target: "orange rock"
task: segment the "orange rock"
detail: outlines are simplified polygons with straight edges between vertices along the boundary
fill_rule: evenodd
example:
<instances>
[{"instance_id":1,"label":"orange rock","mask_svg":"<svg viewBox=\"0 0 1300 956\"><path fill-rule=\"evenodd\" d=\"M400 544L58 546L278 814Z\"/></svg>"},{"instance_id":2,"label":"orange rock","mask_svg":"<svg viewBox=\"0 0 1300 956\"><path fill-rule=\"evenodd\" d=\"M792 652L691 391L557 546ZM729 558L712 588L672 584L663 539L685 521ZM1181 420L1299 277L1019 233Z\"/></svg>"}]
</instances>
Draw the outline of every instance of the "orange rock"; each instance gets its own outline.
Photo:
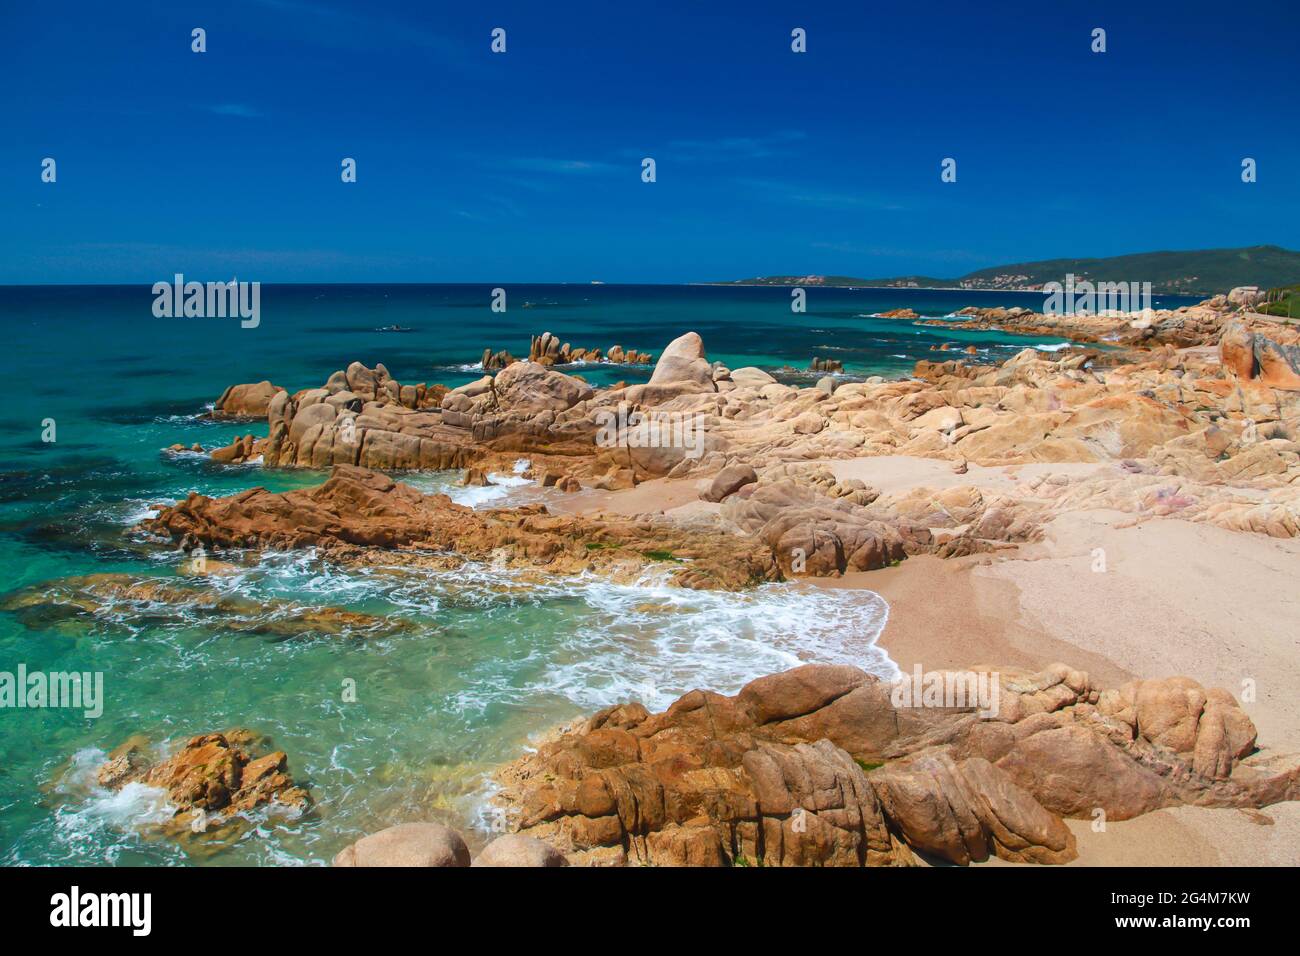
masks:
<instances>
[{"instance_id":1,"label":"orange rock","mask_svg":"<svg viewBox=\"0 0 1300 956\"><path fill-rule=\"evenodd\" d=\"M1254 729L1230 695L1176 677L1101 693L1084 673L1059 664L1034 674L1008 668L993 672L999 679L1001 704L988 720L965 707L902 706L891 687L852 666L809 664L753 681L732 698L696 689L655 715L637 703L609 707L500 771L497 802L511 812L522 834L549 843L575 864L722 865L905 865L913 861L909 847L961 865L995 856L1019 862L1060 864L1075 858L1075 839L1061 817L1092 819L1098 807L1111 819L1125 819L1165 806L1255 807L1300 796L1300 758L1251 756ZM1134 727L1145 713L1155 740ZM1199 706L1201 717L1188 733L1188 717Z\"/></svg>"}]
</instances>

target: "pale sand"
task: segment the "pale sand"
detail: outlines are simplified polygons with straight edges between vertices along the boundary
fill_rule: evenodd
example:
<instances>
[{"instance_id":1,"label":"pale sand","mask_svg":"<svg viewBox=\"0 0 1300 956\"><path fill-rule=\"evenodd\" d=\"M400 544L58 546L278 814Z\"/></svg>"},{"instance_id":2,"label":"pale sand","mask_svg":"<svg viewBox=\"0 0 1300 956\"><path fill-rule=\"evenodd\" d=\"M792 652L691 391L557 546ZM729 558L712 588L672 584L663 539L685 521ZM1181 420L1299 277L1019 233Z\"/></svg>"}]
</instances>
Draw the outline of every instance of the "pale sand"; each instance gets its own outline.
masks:
<instances>
[{"instance_id":1,"label":"pale sand","mask_svg":"<svg viewBox=\"0 0 1300 956\"><path fill-rule=\"evenodd\" d=\"M947 561L931 558L910 559L896 568L847 576L838 586L868 587L890 603L890 618L879 643L905 671L919 663L925 669L986 663L1040 666L1059 660L1088 671L1107 687L1132 678L1182 674L1235 693L1258 728L1261 750L1300 750L1300 541L1242 534L1174 519L1154 519L1133 526L1131 515L1096 510L1060 515L1045 527L1045 541L994 555ZM1300 803L1290 802L1256 812L1181 807L1107 825L1104 832L1094 832L1091 821L1068 821L1080 844L1077 865L1300 865ZM994 489L1013 479L1002 469L975 468L959 477L944 463L893 458L833 463L839 477L859 477L883 491L967 483ZM1096 465L1034 465L1010 469L1021 481L1042 472L1089 473ZM1254 683L1255 700L1245 699L1246 681Z\"/></svg>"},{"instance_id":2,"label":"pale sand","mask_svg":"<svg viewBox=\"0 0 1300 956\"><path fill-rule=\"evenodd\" d=\"M1105 687L1132 679L1180 674L1232 691L1255 722L1263 750L1300 751L1300 541L1236 533L1166 517L1132 525L1132 515L1094 510L1060 515L1046 526L1045 541L1012 550L960 559L912 558L895 567L809 583L805 586L872 589L887 599L891 615L879 643L904 671L984 664L1040 667L1060 660L1087 671ZM1069 821L1079 841L1081 865L1300 865L1300 804L1288 803L1253 812L1183 807L1108 825L1105 833L1094 833L1090 821ZM1032 465L971 469L958 476L946 461L891 457L821 462L841 478L857 477L885 493L968 484L1000 491L1044 473L1087 474L1104 466L1092 464ZM686 515L717 510L698 499L699 482L657 480L628 491L586 493L570 498L572 510ZM1104 552L1105 571L1093 571L1097 548ZM1242 699L1248 681L1254 681L1255 700Z\"/></svg>"},{"instance_id":3,"label":"pale sand","mask_svg":"<svg viewBox=\"0 0 1300 956\"><path fill-rule=\"evenodd\" d=\"M599 512L622 515L668 513L679 516L716 512L719 505L702 501L699 496L702 486L706 488L709 482L695 479L679 480L661 478L644 482L631 489L609 491L587 488L575 493L556 493L546 501L547 508L558 513L578 513L587 514Z\"/></svg>"},{"instance_id":4,"label":"pale sand","mask_svg":"<svg viewBox=\"0 0 1300 956\"><path fill-rule=\"evenodd\" d=\"M1115 686L1130 678L1186 674L1207 685L1226 687L1242 700L1243 679L1254 679L1257 699L1241 701L1258 728L1261 750L1291 752L1300 749L1300 656L1297 645L1295 582L1300 576L1298 542L1239 534L1166 518L1127 528L1112 527L1129 516L1093 512L1064 515L1048 526L1047 540L992 559L913 558L894 568L848 576L837 585L868 588L887 598L891 615L879 643L904 670L999 664L1039 667L1060 660L1087 671L1105 686ZM1265 808L1261 817L1241 811L1182 807L1108 825L1105 833L1093 833L1090 821L1068 821L1079 841L1080 865L1300 865L1300 804L1293 802ZM1106 572L1091 571L1095 547L1106 550Z\"/></svg>"}]
</instances>

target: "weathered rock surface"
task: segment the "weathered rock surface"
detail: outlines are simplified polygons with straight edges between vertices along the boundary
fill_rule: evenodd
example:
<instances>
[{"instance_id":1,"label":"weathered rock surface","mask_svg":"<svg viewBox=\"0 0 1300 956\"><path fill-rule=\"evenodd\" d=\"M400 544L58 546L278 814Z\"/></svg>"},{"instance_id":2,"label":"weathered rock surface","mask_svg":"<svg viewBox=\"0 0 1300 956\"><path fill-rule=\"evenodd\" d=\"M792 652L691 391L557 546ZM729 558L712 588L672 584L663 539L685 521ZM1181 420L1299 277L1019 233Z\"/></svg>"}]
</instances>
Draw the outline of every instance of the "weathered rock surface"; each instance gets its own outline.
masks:
<instances>
[{"instance_id":1,"label":"weathered rock surface","mask_svg":"<svg viewBox=\"0 0 1300 956\"><path fill-rule=\"evenodd\" d=\"M917 854L962 865L995 856L1019 862L1064 863L1075 857L1074 839L1061 817L1093 818L1098 808L1115 820L1182 803L1223 807L1255 807L1300 796L1300 758L1254 755L1254 728L1229 694L1177 677L1100 692L1086 674L1058 664L1036 674L1007 669L1000 672L1000 707L987 719L969 708L902 706L890 686L851 666L807 665L751 682L732 698L697 689L657 715L634 703L604 709L501 770L498 800L519 832L548 842L575 864L724 865L908 865Z\"/></svg>"},{"instance_id":2,"label":"weathered rock surface","mask_svg":"<svg viewBox=\"0 0 1300 956\"><path fill-rule=\"evenodd\" d=\"M650 385L669 385L677 383L693 383L712 391L714 387L713 368L706 358L702 339L697 333L689 332L670 342L660 356L650 380Z\"/></svg>"},{"instance_id":3,"label":"weathered rock surface","mask_svg":"<svg viewBox=\"0 0 1300 956\"><path fill-rule=\"evenodd\" d=\"M1234 321L1226 325L1219 342L1220 358L1224 367L1232 372L1239 380L1256 381L1265 386L1292 391L1300 389L1300 332L1292 328L1274 330L1271 337L1249 329L1240 322Z\"/></svg>"},{"instance_id":4,"label":"weathered rock surface","mask_svg":"<svg viewBox=\"0 0 1300 956\"><path fill-rule=\"evenodd\" d=\"M528 414L548 411L555 412L565 411L592 396L592 388L580 380L549 369L532 361L513 363L497 375L494 384L498 405L505 410Z\"/></svg>"},{"instance_id":5,"label":"weathered rock surface","mask_svg":"<svg viewBox=\"0 0 1300 956\"><path fill-rule=\"evenodd\" d=\"M519 834L505 834L490 842L473 862L474 867L560 867L567 866L568 862L564 855L550 845L542 841Z\"/></svg>"},{"instance_id":6,"label":"weathered rock surface","mask_svg":"<svg viewBox=\"0 0 1300 956\"><path fill-rule=\"evenodd\" d=\"M1000 549L1031 540L1061 511L1105 507L1144 517L1172 515L1237 531L1283 536L1300 534L1300 392L1286 387L1298 332L1211 304L1141 316L1042 316L1022 310L964 310L963 323L1123 342L1129 349L1074 348L1052 353L1027 348L998 365L919 361L911 380L839 382L833 388L785 386L755 367L727 370L708 361L700 336L689 332L666 346L649 383L598 390L539 361L522 361L450 391L397 385L383 368L351 364L318 389L272 395L268 405L269 438L243 437L213 456L234 463L261 460L266 467L357 465L387 469L503 468L527 454L536 473L555 475L555 487L623 490L659 476L707 481L706 499L723 500L722 521L770 551L783 576L826 575L877 568L919 553L953 556ZM950 460L959 474L973 466L1092 462L1102 466L1091 476L1048 476L997 495L969 487L886 496L811 476L805 462L899 454ZM540 337L542 354L551 355L554 338ZM311 533L286 537L309 543Z\"/></svg>"},{"instance_id":7,"label":"weathered rock surface","mask_svg":"<svg viewBox=\"0 0 1300 956\"><path fill-rule=\"evenodd\" d=\"M633 577L651 565L673 568L668 578L681 586L740 588L777 576L771 555L761 543L740 535L680 527L668 521L551 515L540 505L481 511L455 504L446 495L425 495L378 472L340 464L322 486L279 494L258 487L223 499L193 494L142 523L143 528L189 547L283 549L313 547L337 560L365 561L369 549L406 550L407 563L481 561L560 573L597 570L617 578Z\"/></svg>"},{"instance_id":8,"label":"weathered rock surface","mask_svg":"<svg viewBox=\"0 0 1300 956\"><path fill-rule=\"evenodd\" d=\"M247 815L255 811L281 811L297 817L311 805L310 796L289 776L287 756L279 750L252 756L266 742L246 729L192 736L177 752L160 758L135 738L115 749L96 775L99 785L116 791L133 782L163 790L175 813L162 829L169 835L177 837L220 829L236 821L247 823Z\"/></svg>"},{"instance_id":9,"label":"weathered rock surface","mask_svg":"<svg viewBox=\"0 0 1300 956\"><path fill-rule=\"evenodd\" d=\"M212 413L212 417L265 418L272 398L279 392L286 391L282 387L273 385L268 379L257 383L239 384L227 387L215 403Z\"/></svg>"},{"instance_id":10,"label":"weathered rock surface","mask_svg":"<svg viewBox=\"0 0 1300 956\"><path fill-rule=\"evenodd\" d=\"M396 825L364 837L339 852L332 861L332 865L339 867L470 867L470 853L462 837L450 827L430 822L416 822Z\"/></svg>"},{"instance_id":11,"label":"weathered rock surface","mask_svg":"<svg viewBox=\"0 0 1300 956\"><path fill-rule=\"evenodd\" d=\"M712 481L709 487L701 496L704 500L712 502L719 502L731 495L746 485L757 482L758 478L757 474L751 466L745 464L727 465Z\"/></svg>"},{"instance_id":12,"label":"weathered rock surface","mask_svg":"<svg viewBox=\"0 0 1300 956\"><path fill-rule=\"evenodd\" d=\"M334 607L309 607L287 601L264 598L254 600L172 578L108 573L61 578L27 587L0 597L0 610L11 612L26 626L35 629L61 628L70 624L80 629L109 626L122 611L129 610L133 616L144 615L154 622L191 623L198 620L211 621L224 632L263 636L275 640L317 636L376 637L401 632L410 626L399 618L375 616Z\"/></svg>"}]
</instances>

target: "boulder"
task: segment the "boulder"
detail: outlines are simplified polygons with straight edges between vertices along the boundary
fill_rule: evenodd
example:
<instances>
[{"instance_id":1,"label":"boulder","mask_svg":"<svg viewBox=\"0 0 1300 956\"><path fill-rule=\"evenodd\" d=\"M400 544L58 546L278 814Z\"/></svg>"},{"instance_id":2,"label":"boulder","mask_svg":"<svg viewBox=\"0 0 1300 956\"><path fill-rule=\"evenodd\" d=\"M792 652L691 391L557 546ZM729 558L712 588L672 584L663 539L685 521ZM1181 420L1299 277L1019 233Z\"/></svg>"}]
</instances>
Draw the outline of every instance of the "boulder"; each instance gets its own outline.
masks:
<instances>
[{"instance_id":1,"label":"boulder","mask_svg":"<svg viewBox=\"0 0 1300 956\"><path fill-rule=\"evenodd\" d=\"M760 388L766 385L775 384L777 380L768 373L756 367L742 367L731 371L731 380L739 386Z\"/></svg>"},{"instance_id":2,"label":"boulder","mask_svg":"<svg viewBox=\"0 0 1300 956\"><path fill-rule=\"evenodd\" d=\"M282 387L274 385L267 379L258 383L233 385L225 389L214 405L212 416L219 417L265 418L272 399L279 393L288 393Z\"/></svg>"},{"instance_id":3,"label":"boulder","mask_svg":"<svg viewBox=\"0 0 1300 956\"><path fill-rule=\"evenodd\" d=\"M520 834L506 834L491 841L473 862L473 867L559 867L567 866L568 862L562 853L543 841Z\"/></svg>"},{"instance_id":4,"label":"boulder","mask_svg":"<svg viewBox=\"0 0 1300 956\"><path fill-rule=\"evenodd\" d=\"M701 337L696 332L688 332L669 343L660 356L650 380L650 385L663 385L686 382L707 386L708 390L714 390L713 368L706 357Z\"/></svg>"},{"instance_id":5,"label":"boulder","mask_svg":"<svg viewBox=\"0 0 1300 956\"><path fill-rule=\"evenodd\" d=\"M535 362L530 361L511 364L497 375L494 385L498 403L503 409L528 414L546 411L564 411L592 396L591 386L577 378L560 373Z\"/></svg>"},{"instance_id":6,"label":"boulder","mask_svg":"<svg viewBox=\"0 0 1300 956\"><path fill-rule=\"evenodd\" d=\"M1220 360L1224 368L1230 371L1240 379L1250 380L1256 377L1256 369L1254 353L1254 337L1241 323L1233 322L1226 326L1220 338L1219 347Z\"/></svg>"},{"instance_id":7,"label":"boulder","mask_svg":"<svg viewBox=\"0 0 1300 956\"><path fill-rule=\"evenodd\" d=\"M726 467L713 479L708 489L701 496L704 500L718 503L744 486L755 482L759 479L752 466L745 464L734 464Z\"/></svg>"},{"instance_id":8,"label":"boulder","mask_svg":"<svg viewBox=\"0 0 1300 956\"><path fill-rule=\"evenodd\" d=\"M1286 345L1257 334L1254 341L1254 352L1259 371L1259 379L1265 386L1293 391L1300 390L1300 345Z\"/></svg>"},{"instance_id":9,"label":"boulder","mask_svg":"<svg viewBox=\"0 0 1300 956\"><path fill-rule=\"evenodd\" d=\"M1012 782L1004 773L980 757L956 763L944 750L922 753L906 761L888 765L870 777L888 821L898 829L911 848L964 866L994 856L1022 863L1061 864L1076 858L1075 838L1062 819L1044 808L1032 795Z\"/></svg>"},{"instance_id":10,"label":"boulder","mask_svg":"<svg viewBox=\"0 0 1300 956\"><path fill-rule=\"evenodd\" d=\"M334 857L332 865L338 867L469 867L471 863L469 851L462 837L455 830L437 823L417 822L396 825L362 838L341 851Z\"/></svg>"}]
</instances>

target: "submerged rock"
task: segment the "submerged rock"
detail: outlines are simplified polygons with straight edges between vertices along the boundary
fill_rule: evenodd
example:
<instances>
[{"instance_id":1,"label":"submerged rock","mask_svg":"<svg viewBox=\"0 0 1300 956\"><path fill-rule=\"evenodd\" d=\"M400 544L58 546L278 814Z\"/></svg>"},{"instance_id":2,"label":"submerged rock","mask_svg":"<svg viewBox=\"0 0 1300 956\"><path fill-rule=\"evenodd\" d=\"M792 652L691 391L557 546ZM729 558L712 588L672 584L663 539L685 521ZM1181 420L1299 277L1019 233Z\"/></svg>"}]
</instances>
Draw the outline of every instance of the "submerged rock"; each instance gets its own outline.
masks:
<instances>
[{"instance_id":1,"label":"submerged rock","mask_svg":"<svg viewBox=\"0 0 1300 956\"><path fill-rule=\"evenodd\" d=\"M191 623L200 620L218 625L221 630L284 639L306 636L378 636L406 630L410 624L399 618L382 617L331 607L310 607L283 600L264 598L255 600L209 588L187 580L113 573L62 578L26 587L0 598L0 609L14 613L26 627L44 629L66 622L99 627L116 621L128 626L134 618L147 618L150 622ZM211 558L203 558L202 573L233 572L239 569ZM191 561L188 570L198 572Z\"/></svg>"}]
</instances>

